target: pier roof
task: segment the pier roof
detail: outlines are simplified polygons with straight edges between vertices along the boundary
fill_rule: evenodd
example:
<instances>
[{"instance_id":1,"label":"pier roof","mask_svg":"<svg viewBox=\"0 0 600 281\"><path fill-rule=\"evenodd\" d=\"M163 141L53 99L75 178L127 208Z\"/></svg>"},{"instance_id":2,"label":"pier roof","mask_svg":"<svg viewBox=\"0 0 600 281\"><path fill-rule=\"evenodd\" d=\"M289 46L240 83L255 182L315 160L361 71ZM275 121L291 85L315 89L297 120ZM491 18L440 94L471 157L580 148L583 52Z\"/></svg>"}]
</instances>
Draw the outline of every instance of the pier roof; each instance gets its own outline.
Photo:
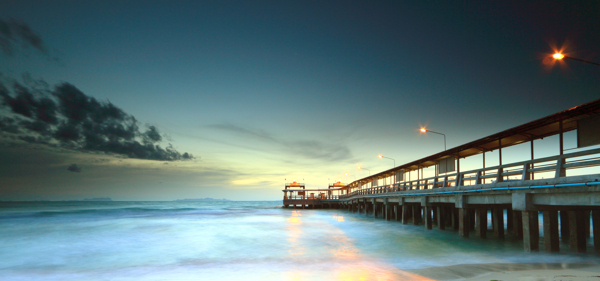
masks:
<instances>
[{"instance_id":1,"label":"pier roof","mask_svg":"<svg viewBox=\"0 0 600 281\"><path fill-rule=\"evenodd\" d=\"M517 126L473 141L411 162L396 167L355 181L356 182L389 176L399 171L409 171L432 166L439 160L450 157L454 157L463 158L481 153L495 150L501 147L503 148L534 140L540 139L560 133L560 124L562 120L562 131L566 132L577 129L577 120L585 118L594 115L600 114L600 99L594 101L570 108L566 110Z\"/></svg>"}]
</instances>

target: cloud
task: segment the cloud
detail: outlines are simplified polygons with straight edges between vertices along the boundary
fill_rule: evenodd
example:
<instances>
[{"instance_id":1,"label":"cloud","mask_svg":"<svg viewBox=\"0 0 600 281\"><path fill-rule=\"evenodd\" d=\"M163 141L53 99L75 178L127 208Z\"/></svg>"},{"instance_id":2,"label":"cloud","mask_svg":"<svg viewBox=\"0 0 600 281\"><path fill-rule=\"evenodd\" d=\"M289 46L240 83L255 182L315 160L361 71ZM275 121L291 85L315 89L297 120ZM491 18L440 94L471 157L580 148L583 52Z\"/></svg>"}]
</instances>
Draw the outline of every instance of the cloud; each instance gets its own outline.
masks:
<instances>
[{"instance_id":1,"label":"cloud","mask_svg":"<svg viewBox=\"0 0 600 281\"><path fill-rule=\"evenodd\" d=\"M0 19L0 48L6 55L11 56L14 54L14 49L19 45L23 48L31 47L46 55L48 55L47 47L41 37L27 24L21 21L13 19L5 20Z\"/></svg>"},{"instance_id":2,"label":"cloud","mask_svg":"<svg viewBox=\"0 0 600 281\"><path fill-rule=\"evenodd\" d=\"M154 126L148 126L144 132L140 131L136 118L109 102L99 101L92 97L86 95L70 83L61 83L56 85L51 90L44 81L35 81L25 74L24 79L27 84L22 84L15 80L9 81L12 87L10 89L0 82L0 104L13 114L9 117L0 117L0 131L12 135L16 135L18 139L31 143L37 143L50 146L57 146L70 149L91 152L99 152L124 156L131 158L167 161L196 159L191 153L180 153L170 144L163 148L159 144L162 140L161 132Z\"/></svg>"},{"instance_id":3,"label":"cloud","mask_svg":"<svg viewBox=\"0 0 600 281\"><path fill-rule=\"evenodd\" d=\"M67 170L69 171L78 173L81 172L82 169L76 164L70 164L72 165L68 166Z\"/></svg>"},{"instance_id":4,"label":"cloud","mask_svg":"<svg viewBox=\"0 0 600 281\"><path fill-rule=\"evenodd\" d=\"M290 140L276 137L265 131L245 128L232 124L216 124L208 126L211 128L234 133L244 137L240 139L253 138L270 145L275 145L280 150L296 155L311 159L319 159L329 161L337 161L348 160L352 158L352 154L350 150L346 145L338 143L331 143L315 140L306 140L298 139ZM270 146L269 150L272 150Z\"/></svg>"}]
</instances>

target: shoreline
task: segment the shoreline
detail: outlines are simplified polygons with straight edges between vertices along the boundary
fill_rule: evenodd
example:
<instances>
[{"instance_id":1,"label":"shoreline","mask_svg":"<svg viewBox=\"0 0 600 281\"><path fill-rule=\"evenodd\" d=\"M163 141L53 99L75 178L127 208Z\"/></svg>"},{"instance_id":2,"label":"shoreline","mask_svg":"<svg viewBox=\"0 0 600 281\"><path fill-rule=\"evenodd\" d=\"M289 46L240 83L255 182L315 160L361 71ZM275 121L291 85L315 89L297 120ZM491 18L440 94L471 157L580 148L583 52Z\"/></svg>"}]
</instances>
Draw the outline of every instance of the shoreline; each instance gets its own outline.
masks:
<instances>
[{"instance_id":1,"label":"shoreline","mask_svg":"<svg viewBox=\"0 0 600 281\"><path fill-rule=\"evenodd\" d=\"M493 263L489 264L465 264L443 267L435 267L409 271L422 276L436 280L453 281L479 281L502 280L507 281L511 280L534 281L581 281L596 280L600 281L600 264L586 263L582 264L574 263Z\"/></svg>"}]
</instances>

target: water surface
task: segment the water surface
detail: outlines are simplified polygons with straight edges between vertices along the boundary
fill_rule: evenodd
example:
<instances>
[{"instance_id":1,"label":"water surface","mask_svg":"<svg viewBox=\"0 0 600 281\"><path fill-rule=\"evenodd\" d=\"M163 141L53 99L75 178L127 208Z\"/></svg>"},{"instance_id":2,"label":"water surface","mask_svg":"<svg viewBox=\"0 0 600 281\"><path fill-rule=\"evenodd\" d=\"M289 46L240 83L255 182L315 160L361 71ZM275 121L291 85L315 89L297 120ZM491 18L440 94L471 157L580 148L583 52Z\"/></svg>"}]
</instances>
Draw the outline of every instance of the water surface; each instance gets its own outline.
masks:
<instances>
[{"instance_id":1,"label":"water surface","mask_svg":"<svg viewBox=\"0 0 600 281\"><path fill-rule=\"evenodd\" d=\"M472 238L463 239L454 231L427 230L422 226L407 225L371 218L341 210L306 210L281 208L281 201L249 202L227 202L0 202L0 275L3 280L399 280L431 280L425 277L428 268L448 267L463 264L518 263L575 264L598 263L596 255L576 255L568 253L568 248L557 254L539 253L527 254L523 252L522 241Z\"/></svg>"}]
</instances>

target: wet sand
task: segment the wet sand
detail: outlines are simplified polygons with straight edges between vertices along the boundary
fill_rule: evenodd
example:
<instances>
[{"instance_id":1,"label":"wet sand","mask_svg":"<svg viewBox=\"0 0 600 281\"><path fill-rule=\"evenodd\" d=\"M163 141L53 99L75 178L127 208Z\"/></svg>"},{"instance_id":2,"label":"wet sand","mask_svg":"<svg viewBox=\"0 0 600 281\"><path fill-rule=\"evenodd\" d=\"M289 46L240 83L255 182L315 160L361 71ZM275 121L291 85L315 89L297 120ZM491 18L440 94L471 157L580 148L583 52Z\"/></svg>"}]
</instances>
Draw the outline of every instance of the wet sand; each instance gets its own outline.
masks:
<instances>
[{"instance_id":1,"label":"wet sand","mask_svg":"<svg viewBox=\"0 0 600 281\"><path fill-rule=\"evenodd\" d=\"M476 281L488 281L492 280L505 281L600 281L600 263L596 264L563 264L561 263L549 264L527 263L529 264L501 263L495 264L478 264L460 265L445 267L430 268L412 271L413 273L436 280L453 280Z\"/></svg>"}]
</instances>

